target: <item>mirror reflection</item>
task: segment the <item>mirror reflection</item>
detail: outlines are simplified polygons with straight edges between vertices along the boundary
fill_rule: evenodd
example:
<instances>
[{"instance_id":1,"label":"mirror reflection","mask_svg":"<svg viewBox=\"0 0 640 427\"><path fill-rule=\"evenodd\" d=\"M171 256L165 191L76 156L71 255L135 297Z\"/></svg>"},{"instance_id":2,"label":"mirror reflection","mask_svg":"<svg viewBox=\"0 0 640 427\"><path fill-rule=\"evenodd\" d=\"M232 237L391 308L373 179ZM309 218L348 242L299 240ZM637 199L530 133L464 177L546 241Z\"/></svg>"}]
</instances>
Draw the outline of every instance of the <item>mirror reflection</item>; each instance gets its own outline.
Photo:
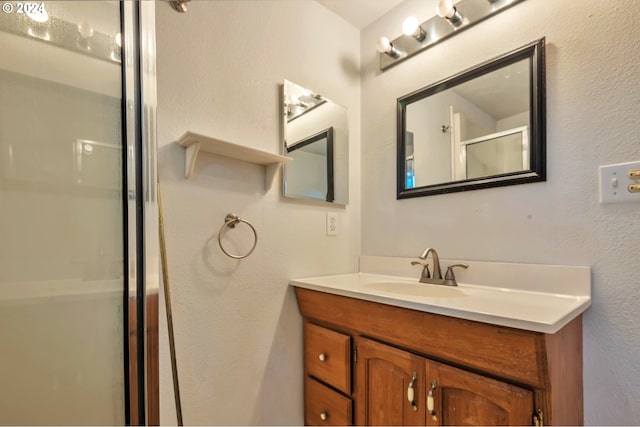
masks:
<instances>
[{"instance_id":1,"label":"mirror reflection","mask_svg":"<svg viewBox=\"0 0 640 427\"><path fill-rule=\"evenodd\" d=\"M285 196L341 204L348 204L348 125L346 108L306 88L285 80L283 86L284 109L283 113L284 133L284 154L294 159L284 166L284 182L283 191Z\"/></svg>"},{"instance_id":2,"label":"mirror reflection","mask_svg":"<svg viewBox=\"0 0 640 427\"><path fill-rule=\"evenodd\" d=\"M535 43L441 82L398 99L398 198L403 198L544 180L544 124L543 39Z\"/></svg>"}]
</instances>

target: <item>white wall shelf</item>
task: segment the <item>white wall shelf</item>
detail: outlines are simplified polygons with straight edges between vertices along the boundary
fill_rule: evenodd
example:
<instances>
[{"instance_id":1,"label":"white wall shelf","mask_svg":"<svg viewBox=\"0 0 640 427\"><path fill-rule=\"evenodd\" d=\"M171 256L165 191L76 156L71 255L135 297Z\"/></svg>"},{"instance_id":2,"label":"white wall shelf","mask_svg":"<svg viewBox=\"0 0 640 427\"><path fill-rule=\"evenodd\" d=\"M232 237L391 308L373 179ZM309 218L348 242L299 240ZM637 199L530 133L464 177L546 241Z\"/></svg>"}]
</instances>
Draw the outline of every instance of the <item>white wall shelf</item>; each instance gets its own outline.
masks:
<instances>
[{"instance_id":1,"label":"white wall shelf","mask_svg":"<svg viewBox=\"0 0 640 427\"><path fill-rule=\"evenodd\" d=\"M191 132L187 132L175 142L185 148L185 178L189 179L192 177L198 155L202 151L212 154L266 166L267 173L271 172L271 177L267 181L268 188L279 166L292 160L291 158L228 142L211 137Z\"/></svg>"}]
</instances>

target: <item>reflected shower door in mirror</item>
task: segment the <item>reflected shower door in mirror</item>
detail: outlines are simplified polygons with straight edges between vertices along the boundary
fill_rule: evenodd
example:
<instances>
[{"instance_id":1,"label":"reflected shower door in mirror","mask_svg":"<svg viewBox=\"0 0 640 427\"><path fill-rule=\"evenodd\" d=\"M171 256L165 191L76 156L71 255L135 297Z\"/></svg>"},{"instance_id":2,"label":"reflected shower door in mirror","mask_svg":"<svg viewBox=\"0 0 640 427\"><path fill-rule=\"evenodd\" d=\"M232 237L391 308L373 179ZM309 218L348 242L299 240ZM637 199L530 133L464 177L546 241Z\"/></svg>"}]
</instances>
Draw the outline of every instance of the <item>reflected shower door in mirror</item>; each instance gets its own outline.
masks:
<instances>
[{"instance_id":1,"label":"reflected shower door in mirror","mask_svg":"<svg viewBox=\"0 0 640 427\"><path fill-rule=\"evenodd\" d=\"M321 201L344 205L348 204L348 124L346 108L335 103L324 97L294 83L285 80L283 86L283 95L284 107L283 111L284 137L283 153L294 159L284 166L284 177L283 194L288 197Z\"/></svg>"},{"instance_id":2,"label":"reflected shower door in mirror","mask_svg":"<svg viewBox=\"0 0 640 427\"><path fill-rule=\"evenodd\" d=\"M540 181L545 181L545 127L544 38L524 47L398 99L398 172L397 199Z\"/></svg>"}]
</instances>

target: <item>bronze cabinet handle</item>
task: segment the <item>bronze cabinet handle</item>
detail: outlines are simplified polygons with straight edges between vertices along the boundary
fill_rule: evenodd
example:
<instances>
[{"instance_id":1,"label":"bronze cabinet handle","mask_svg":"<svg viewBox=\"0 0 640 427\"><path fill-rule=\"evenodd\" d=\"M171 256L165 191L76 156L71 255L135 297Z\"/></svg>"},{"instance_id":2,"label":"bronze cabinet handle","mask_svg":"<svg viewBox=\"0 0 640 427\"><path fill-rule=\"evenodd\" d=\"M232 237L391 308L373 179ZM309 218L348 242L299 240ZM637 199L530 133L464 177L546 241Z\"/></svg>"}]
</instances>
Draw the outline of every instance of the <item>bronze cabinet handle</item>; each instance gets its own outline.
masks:
<instances>
[{"instance_id":1,"label":"bronze cabinet handle","mask_svg":"<svg viewBox=\"0 0 640 427\"><path fill-rule=\"evenodd\" d=\"M431 384L431 388L429 391L427 399L427 409L432 418L433 421L437 421L437 415L435 411L435 406L434 397L433 393L437 386L437 381L434 379Z\"/></svg>"},{"instance_id":2,"label":"bronze cabinet handle","mask_svg":"<svg viewBox=\"0 0 640 427\"><path fill-rule=\"evenodd\" d=\"M418 409L417 405L415 401L415 395L414 393L415 383L417 379L417 374L415 371L412 373L412 377L407 390L407 398L409 402L412 407L413 411L418 411Z\"/></svg>"}]
</instances>

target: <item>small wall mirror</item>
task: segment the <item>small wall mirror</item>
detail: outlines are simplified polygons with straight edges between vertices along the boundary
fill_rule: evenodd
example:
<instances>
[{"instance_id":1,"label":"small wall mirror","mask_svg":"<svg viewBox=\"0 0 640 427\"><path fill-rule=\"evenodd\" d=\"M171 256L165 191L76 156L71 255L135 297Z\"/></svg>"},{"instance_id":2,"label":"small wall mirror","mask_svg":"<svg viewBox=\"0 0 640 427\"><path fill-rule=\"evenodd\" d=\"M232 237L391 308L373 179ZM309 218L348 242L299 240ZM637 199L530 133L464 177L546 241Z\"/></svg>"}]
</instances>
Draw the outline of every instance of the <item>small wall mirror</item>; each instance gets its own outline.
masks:
<instances>
[{"instance_id":1,"label":"small wall mirror","mask_svg":"<svg viewBox=\"0 0 640 427\"><path fill-rule=\"evenodd\" d=\"M544 38L524 47L398 99L398 163L397 199L540 181L545 181L545 93L544 70Z\"/></svg>"},{"instance_id":2,"label":"small wall mirror","mask_svg":"<svg viewBox=\"0 0 640 427\"><path fill-rule=\"evenodd\" d=\"M294 159L284 166L284 178L283 191L285 196L297 198L315 200L344 205L348 204L348 125L346 108L306 88L285 80L283 86L283 95L284 107L283 111L284 137L283 154Z\"/></svg>"}]
</instances>

